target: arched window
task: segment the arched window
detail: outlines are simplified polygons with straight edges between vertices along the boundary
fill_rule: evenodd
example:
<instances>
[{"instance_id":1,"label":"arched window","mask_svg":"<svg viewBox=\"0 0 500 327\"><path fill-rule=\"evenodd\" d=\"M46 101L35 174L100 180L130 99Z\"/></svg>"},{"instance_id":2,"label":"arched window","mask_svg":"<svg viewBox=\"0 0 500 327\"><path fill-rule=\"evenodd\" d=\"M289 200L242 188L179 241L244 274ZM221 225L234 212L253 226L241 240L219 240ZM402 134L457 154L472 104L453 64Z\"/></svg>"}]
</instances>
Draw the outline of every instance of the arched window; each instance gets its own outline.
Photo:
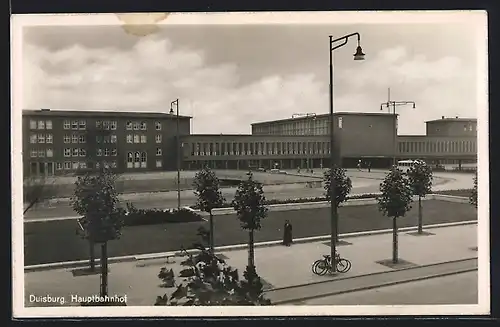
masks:
<instances>
[{"instance_id":1,"label":"arched window","mask_svg":"<svg viewBox=\"0 0 500 327\"><path fill-rule=\"evenodd\" d=\"M140 152L136 151L138 152L135 152L134 161L134 168L140 168Z\"/></svg>"},{"instance_id":2,"label":"arched window","mask_svg":"<svg viewBox=\"0 0 500 327\"><path fill-rule=\"evenodd\" d=\"M134 162L133 154L132 152L128 152L127 155L127 168L133 168L133 160Z\"/></svg>"},{"instance_id":3,"label":"arched window","mask_svg":"<svg viewBox=\"0 0 500 327\"><path fill-rule=\"evenodd\" d=\"M147 166L147 154L146 152L142 152L141 155L141 168L146 168Z\"/></svg>"}]
</instances>

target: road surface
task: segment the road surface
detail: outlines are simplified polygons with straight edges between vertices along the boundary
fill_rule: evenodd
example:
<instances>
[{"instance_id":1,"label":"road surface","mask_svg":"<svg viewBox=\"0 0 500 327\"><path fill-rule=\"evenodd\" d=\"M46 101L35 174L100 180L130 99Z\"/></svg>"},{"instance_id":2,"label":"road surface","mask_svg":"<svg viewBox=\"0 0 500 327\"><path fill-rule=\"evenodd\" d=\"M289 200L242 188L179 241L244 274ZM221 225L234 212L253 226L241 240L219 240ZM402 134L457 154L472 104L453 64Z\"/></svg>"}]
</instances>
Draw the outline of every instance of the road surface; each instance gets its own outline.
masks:
<instances>
[{"instance_id":1,"label":"road surface","mask_svg":"<svg viewBox=\"0 0 500 327\"><path fill-rule=\"evenodd\" d=\"M46 221L24 222L25 265L30 265L46 263L86 259L88 255L88 243L76 236L76 224L74 220L62 220L58 221ZM183 247L190 247L194 242L198 242L197 229L201 226L209 229L208 222L193 222L189 223L175 223L144 226L124 227L121 238L108 243L108 252L110 257L171 251L175 251ZM262 229L255 232L255 242L282 240L284 222L288 219L293 227L293 238L300 238L327 235L330 230L330 208L322 208L280 211L270 211L268 215L262 222ZM339 233L346 233L373 230L388 229L392 227L391 219L381 215L376 204L375 205L349 206L339 208ZM433 200L423 201L424 225L452 222L477 220L477 213L475 208L468 204L464 204ZM240 222L234 214L214 216L214 237L216 246L243 244L248 241L248 233L241 229ZM399 219L398 227L416 226L418 210L411 210L406 217Z\"/></svg>"},{"instance_id":2,"label":"road surface","mask_svg":"<svg viewBox=\"0 0 500 327\"><path fill-rule=\"evenodd\" d=\"M478 304L478 273L475 271L452 275L405 283L368 290L354 292L313 299L300 302L301 305L435 305Z\"/></svg>"}]
</instances>

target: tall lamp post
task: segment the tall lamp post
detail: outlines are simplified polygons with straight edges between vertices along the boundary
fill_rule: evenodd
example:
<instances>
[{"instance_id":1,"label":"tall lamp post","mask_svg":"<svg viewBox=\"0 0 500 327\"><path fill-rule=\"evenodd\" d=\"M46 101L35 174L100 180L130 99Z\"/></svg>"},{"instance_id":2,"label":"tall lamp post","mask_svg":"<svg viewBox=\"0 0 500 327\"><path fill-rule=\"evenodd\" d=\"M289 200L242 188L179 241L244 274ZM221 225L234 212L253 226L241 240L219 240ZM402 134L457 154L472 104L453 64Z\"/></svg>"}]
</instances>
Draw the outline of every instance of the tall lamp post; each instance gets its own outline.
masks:
<instances>
[{"instance_id":1,"label":"tall lamp post","mask_svg":"<svg viewBox=\"0 0 500 327\"><path fill-rule=\"evenodd\" d=\"M386 102L381 104L380 110L383 110L384 106L385 106L390 112L392 108L392 114L394 117L395 122L393 130L393 140L392 138L393 146L393 158L392 163L393 167L396 166L397 146L397 124L396 107L411 104L414 110L416 107L416 103L413 101L390 101L390 100Z\"/></svg>"},{"instance_id":2,"label":"tall lamp post","mask_svg":"<svg viewBox=\"0 0 500 327\"><path fill-rule=\"evenodd\" d=\"M179 147L180 142L179 137L180 137L179 128L179 99L175 99L177 100L171 102L170 114L174 114L174 110L173 107L175 104L176 112L176 154L177 182L177 208L179 211L181 206L180 193L180 145Z\"/></svg>"},{"instance_id":3,"label":"tall lamp post","mask_svg":"<svg viewBox=\"0 0 500 327\"><path fill-rule=\"evenodd\" d=\"M298 117L305 117L308 122L309 128L309 135L313 135L313 127L311 126L312 122L316 120L316 113L297 113L292 115L292 119ZM307 160L307 168L308 170L312 168L310 155L309 155L306 160ZM311 120L308 119L311 118Z\"/></svg>"},{"instance_id":4,"label":"tall lamp post","mask_svg":"<svg viewBox=\"0 0 500 327\"><path fill-rule=\"evenodd\" d=\"M330 200L331 213L330 211L331 221L331 269L332 273L336 273L336 252L337 218L335 205L336 207L335 180L333 170L336 165L336 161L334 141L335 141L334 134L334 119L333 96L333 51L340 48L348 43L348 40L352 37L357 37L357 46L355 54L353 56L355 60L364 60L364 54L360 45L360 34L356 32L341 37L333 40L333 36L329 35L329 107L330 129L330 187L331 189ZM341 42L343 43L336 44L336 43Z\"/></svg>"}]
</instances>

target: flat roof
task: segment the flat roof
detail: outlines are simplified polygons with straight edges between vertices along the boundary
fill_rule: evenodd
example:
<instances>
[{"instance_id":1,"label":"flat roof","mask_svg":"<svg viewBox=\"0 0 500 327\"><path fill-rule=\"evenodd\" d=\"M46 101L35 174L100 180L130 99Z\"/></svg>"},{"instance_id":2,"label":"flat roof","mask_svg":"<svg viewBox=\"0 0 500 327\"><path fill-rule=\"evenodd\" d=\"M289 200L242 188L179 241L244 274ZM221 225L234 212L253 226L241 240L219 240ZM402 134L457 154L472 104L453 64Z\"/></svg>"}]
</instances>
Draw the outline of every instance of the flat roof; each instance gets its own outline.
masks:
<instances>
[{"instance_id":1,"label":"flat roof","mask_svg":"<svg viewBox=\"0 0 500 327\"><path fill-rule=\"evenodd\" d=\"M248 133L250 134L197 134L181 135L181 137L236 137L254 137L263 138L284 137L288 137L292 138L297 137L303 138L301 137L308 138L318 138L331 137L328 135L290 135L268 134L252 134Z\"/></svg>"},{"instance_id":2,"label":"flat roof","mask_svg":"<svg viewBox=\"0 0 500 327\"><path fill-rule=\"evenodd\" d=\"M327 113L328 114L320 114L305 116L301 116L293 118L289 118L259 122L252 123L251 125L259 125L277 123L292 121L295 121L311 119L311 117L321 118L328 117L331 115ZM335 111L334 116L338 116L340 115L344 116L348 115L353 116L393 116L393 114L389 113L376 113L354 112L336 112Z\"/></svg>"},{"instance_id":3,"label":"flat roof","mask_svg":"<svg viewBox=\"0 0 500 327\"><path fill-rule=\"evenodd\" d=\"M454 117L456 118L448 117L444 117L446 118L437 119L426 121L426 123L445 122L477 122L477 118L466 118Z\"/></svg>"},{"instance_id":4,"label":"flat roof","mask_svg":"<svg viewBox=\"0 0 500 327\"><path fill-rule=\"evenodd\" d=\"M48 116L71 117L114 117L121 118L119 117L128 118L163 118L161 119L170 118L176 118L176 115L165 112L157 112L135 111L124 111L102 110L67 110L55 109L57 110L49 109L26 109L21 113L25 116ZM191 119L191 116L187 116L179 115L179 119Z\"/></svg>"}]
</instances>

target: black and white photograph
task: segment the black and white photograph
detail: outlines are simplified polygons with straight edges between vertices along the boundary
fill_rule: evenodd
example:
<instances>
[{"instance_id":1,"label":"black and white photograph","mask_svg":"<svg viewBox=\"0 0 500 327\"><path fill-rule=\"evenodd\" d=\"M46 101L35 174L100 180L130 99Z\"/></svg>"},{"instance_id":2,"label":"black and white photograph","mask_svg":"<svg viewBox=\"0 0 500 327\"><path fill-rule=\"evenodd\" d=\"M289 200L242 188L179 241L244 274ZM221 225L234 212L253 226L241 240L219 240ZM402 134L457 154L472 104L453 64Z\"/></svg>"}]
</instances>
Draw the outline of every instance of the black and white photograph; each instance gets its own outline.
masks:
<instances>
[{"instance_id":1,"label":"black and white photograph","mask_svg":"<svg viewBox=\"0 0 500 327\"><path fill-rule=\"evenodd\" d=\"M487 19L484 11L388 12L187 13L13 15L12 22L12 152L13 300L15 317L191 316L418 315L486 314L490 312Z\"/></svg>"}]
</instances>

